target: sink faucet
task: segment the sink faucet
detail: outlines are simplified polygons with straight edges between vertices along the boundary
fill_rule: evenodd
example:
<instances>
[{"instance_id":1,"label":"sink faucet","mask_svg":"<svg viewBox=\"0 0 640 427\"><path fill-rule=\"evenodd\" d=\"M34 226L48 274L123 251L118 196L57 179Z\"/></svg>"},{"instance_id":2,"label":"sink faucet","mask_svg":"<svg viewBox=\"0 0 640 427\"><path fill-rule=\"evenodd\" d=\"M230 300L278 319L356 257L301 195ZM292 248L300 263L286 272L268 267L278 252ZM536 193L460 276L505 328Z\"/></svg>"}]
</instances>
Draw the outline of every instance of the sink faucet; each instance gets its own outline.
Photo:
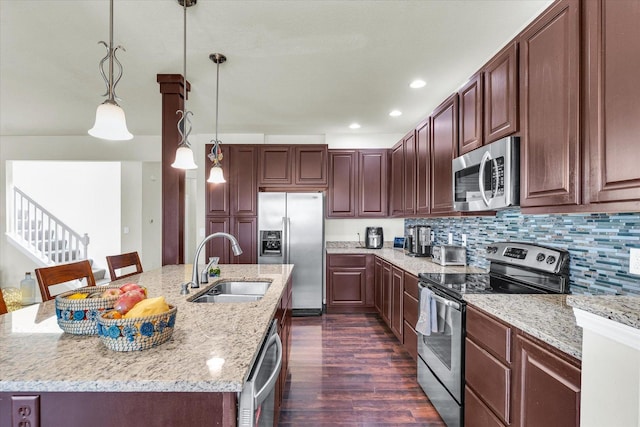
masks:
<instances>
[{"instance_id":1,"label":"sink faucet","mask_svg":"<svg viewBox=\"0 0 640 427\"><path fill-rule=\"evenodd\" d=\"M208 241L216 237L226 237L231 243L231 248L235 256L241 255L243 251L242 251L236 238L230 234L222 232L217 232L207 236L201 241L196 250L193 263L192 278L190 282L182 285L181 294L189 294L188 285L190 284L192 288L199 288L200 284L198 273L198 262L201 251Z\"/></svg>"}]
</instances>

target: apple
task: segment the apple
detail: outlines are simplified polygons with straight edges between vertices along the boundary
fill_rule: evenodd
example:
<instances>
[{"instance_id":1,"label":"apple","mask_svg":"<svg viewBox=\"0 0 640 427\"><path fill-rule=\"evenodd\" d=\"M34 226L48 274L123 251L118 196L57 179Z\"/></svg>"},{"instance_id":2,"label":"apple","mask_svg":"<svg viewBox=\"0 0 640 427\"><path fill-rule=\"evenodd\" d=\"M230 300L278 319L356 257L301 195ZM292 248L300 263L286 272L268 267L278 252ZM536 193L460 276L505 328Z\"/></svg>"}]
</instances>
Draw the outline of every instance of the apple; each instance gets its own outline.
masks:
<instances>
[{"instance_id":1,"label":"apple","mask_svg":"<svg viewBox=\"0 0 640 427\"><path fill-rule=\"evenodd\" d=\"M127 283L119 287L119 289L123 292L126 292L131 290L135 290L142 289L142 287L135 283Z\"/></svg>"},{"instance_id":2,"label":"apple","mask_svg":"<svg viewBox=\"0 0 640 427\"><path fill-rule=\"evenodd\" d=\"M114 309L123 315L125 314L139 302L146 298L145 293L141 290L131 290L124 293L119 297L114 306Z\"/></svg>"},{"instance_id":3,"label":"apple","mask_svg":"<svg viewBox=\"0 0 640 427\"><path fill-rule=\"evenodd\" d=\"M112 297L119 296L124 292L119 289L120 288L108 288L110 289L106 289L101 295L101 298L108 298Z\"/></svg>"}]
</instances>

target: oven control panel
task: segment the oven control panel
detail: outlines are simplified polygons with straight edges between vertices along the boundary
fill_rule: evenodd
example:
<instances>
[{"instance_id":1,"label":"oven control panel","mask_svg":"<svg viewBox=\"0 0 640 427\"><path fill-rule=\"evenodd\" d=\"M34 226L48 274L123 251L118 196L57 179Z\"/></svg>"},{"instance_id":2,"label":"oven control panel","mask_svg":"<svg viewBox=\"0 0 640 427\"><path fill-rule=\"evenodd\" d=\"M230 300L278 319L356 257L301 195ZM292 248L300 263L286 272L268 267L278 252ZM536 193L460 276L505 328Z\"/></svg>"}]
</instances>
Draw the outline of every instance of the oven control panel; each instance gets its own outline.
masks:
<instances>
[{"instance_id":1,"label":"oven control panel","mask_svg":"<svg viewBox=\"0 0 640 427\"><path fill-rule=\"evenodd\" d=\"M554 273L558 271L562 268L562 264L568 259L568 252L564 250L558 249L520 242L499 242L488 245L486 249L486 257L489 261L521 266Z\"/></svg>"}]
</instances>

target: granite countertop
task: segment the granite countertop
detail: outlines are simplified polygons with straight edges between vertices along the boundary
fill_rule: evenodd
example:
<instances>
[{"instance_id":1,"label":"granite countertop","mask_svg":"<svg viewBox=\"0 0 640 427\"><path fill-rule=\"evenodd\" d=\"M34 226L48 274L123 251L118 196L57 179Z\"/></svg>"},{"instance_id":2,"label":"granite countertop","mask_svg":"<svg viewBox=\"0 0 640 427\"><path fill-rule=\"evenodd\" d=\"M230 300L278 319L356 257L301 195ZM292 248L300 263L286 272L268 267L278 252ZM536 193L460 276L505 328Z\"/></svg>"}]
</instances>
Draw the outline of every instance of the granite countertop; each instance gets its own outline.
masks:
<instances>
[{"instance_id":1,"label":"granite countertop","mask_svg":"<svg viewBox=\"0 0 640 427\"><path fill-rule=\"evenodd\" d=\"M496 317L578 359L582 359L582 330L577 324L572 308L568 303L569 295L547 294L542 295L514 294L465 294L464 298L468 303L485 311Z\"/></svg>"},{"instance_id":2,"label":"granite countertop","mask_svg":"<svg viewBox=\"0 0 640 427\"><path fill-rule=\"evenodd\" d=\"M580 309L593 314L607 318L633 328L640 329L640 296L604 295L597 296L579 295L569 295L567 300L568 304L575 308Z\"/></svg>"},{"instance_id":3,"label":"granite countertop","mask_svg":"<svg viewBox=\"0 0 640 427\"><path fill-rule=\"evenodd\" d=\"M116 352L106 348L98 336L82 336L63 333L57 325L54 300L28 307L0 316L0 391L28 392L61 391L134 391L149 392L162 391L185 392L240 392L253 363L292 271L294 265L220 265L222 278L247 279L271 279L272 283L263 298L258 302L197 304L185 301L199 290L192 290L190 295L180 295L180 284L191 280L192 265L171 265L111 283L134 282L146 287L150 297L164 295L167 302L178 307L175 329L169 341L151 349L133 352Z\"/></svg>"},{"instance_id":4,"label":"granite countertop","mask_svg":"<svg viewBox=\"0 0 640 427\"><path fill-rule=\"evenodd\" d=\"M327 254L373 254L416 276L420 273L483 273L487 270L472 266L442 266L433 262L430 257L412 257L405 254L404 250L398 248L386 247L379 249L369 249L362 247L357 247L356 244L349 242L327 242L326 250Z\"/></svg>"}]
</instances>

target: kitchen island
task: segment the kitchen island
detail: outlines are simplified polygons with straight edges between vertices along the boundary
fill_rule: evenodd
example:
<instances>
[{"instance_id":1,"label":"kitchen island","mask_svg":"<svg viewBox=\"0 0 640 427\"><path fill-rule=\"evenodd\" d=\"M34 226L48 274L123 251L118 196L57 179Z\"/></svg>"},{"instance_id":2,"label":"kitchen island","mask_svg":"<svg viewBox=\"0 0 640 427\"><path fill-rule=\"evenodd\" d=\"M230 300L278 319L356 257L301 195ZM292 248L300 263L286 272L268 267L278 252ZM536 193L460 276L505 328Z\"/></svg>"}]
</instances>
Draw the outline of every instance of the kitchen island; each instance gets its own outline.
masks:
<instances>
[{"instance_id":1,"label":"kitchen island","mask_svg":"<svg viewBox=\"0 0 640 427\"><path fill-rule=\"evenodd\" d=\"M54 300L16 311L0 317L0 426L11 425L11 395L39 396L42 417L58 408L55 420L65 420L65 426L76 425L181 425L196 421L202 425L218 425L214 422L202 424L203 420L213 420L216 411L232 412L235 419L235 394L240 392L276 311L293 269L293 265L221 265L221 277L227 279L254 280L272 280L271 285L262 299L256 302L234 303L194 303L186 301L199 290L192 289L190 295L180 295L181 284L191 280L192 265L171 265L113 282L113 284L132 282L147 288L149 297L164 296L169 304L177 306L177 317L172 339L156 348L137 352L117 352L107 349L97 336L79 336L63 333L57 325ZM58 425L50 422L41 425Z\"/></svg>"}]
</instances>

